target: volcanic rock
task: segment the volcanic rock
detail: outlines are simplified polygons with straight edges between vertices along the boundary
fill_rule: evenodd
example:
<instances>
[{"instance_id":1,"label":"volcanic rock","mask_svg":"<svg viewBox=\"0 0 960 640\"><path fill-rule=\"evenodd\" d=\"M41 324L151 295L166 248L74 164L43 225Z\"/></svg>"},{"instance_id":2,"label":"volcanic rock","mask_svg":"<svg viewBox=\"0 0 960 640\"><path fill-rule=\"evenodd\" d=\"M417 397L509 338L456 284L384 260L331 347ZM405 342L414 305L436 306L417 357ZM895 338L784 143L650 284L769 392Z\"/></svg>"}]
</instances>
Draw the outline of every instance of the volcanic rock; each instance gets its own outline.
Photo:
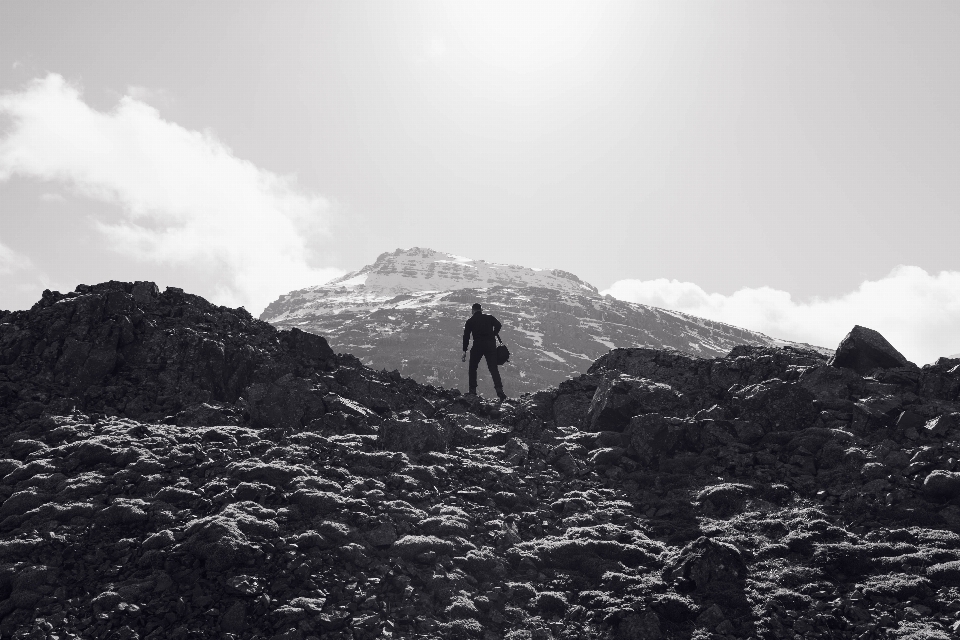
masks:
<instances>
[{"instance_id":1,"label":"volcanic rock","mask_svg":"<svg viewBox=\"0 0 960 640\"><path fill-rule=\"evenodd\" d=\"M0 636L20 638L336 638L632 638L952 637L960 604L960 368L949 358L922 368L873 369L867 378L848 368L828 367L821 353L794 347L737 347L724 357L704 358L645 347L611 350L576 379L500 404L369 368L352 356L333 354L321 337L279 330L171 287L162 293L150 283L105 283L64 294L50 292L30 311L0 314Z\"/></svg>"},{"instance_id":2,"label":"volcanic rock","mask_svg":"<svg viewBox=\"0 0 960 640\"><path fill-rule=\"evenodd\" d=\"M645 413L683 411L684 397L667 385L616 373L616 376L604 377L597 389L585 419L583 431L622 431L633 416Z\"/></svg>"},{"instance_id":3,"label":"volcanic rock","mask_svg":"<svg viewBox=\"0 0 960 640\"><path fill-rule=\"evenodd\" d=\"M929 496L938 499L948 499L960 497L960 473L941 470L935 470L926 477L923 484L925 493Z\"/></svg>"},{"instance_id":4,"label":"volcanic rock","mask_svg":"<svg viewBox=\"0 0 960 640\"><path fill-rule=\"evenodd\" d=\"M738 549L733 545L702 537L684 547L676 558L667 564L664 570L667 579L681 582L684 590L712 591L735 588L744 582L748 570ZM714 622L719 623L722 617Z\"/></svg>"},{"instance_id":5,"label":"volcanic rock","mask_svg":"<svg viewBox=\"0 0 960 640\"><path fill-rule=\"evenodd\" d=\"M835 367L852 369L860 375L866 375L875 369L886 369L907 366L908 362L904 356L898 351L878 332L868 328L856 325L841 342L828 364Z\"/></svg>"}]
</instances>

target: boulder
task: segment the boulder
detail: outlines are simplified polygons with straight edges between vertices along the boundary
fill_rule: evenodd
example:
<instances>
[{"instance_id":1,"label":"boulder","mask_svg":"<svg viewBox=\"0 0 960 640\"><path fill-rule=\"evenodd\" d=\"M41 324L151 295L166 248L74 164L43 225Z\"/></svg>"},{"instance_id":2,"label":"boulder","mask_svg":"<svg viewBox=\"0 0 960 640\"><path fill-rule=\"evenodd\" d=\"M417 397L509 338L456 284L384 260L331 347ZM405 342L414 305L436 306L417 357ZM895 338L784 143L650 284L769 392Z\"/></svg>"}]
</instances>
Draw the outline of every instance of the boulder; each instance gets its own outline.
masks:
<instances>
[{"instance_id":1,"label":"boulder","mask_svg":"<svg viewBox=\"0 0 960 640\"><path fill-rule=\"evenodd\" d=\"M646 413L661 413L672 414L686 406L685 398L669 385L623 374L605 377L598 386L584 421L583 430L591 432L610 431L623 431L633 416Z\"/></svg>"},{"instance_id":2,"label":"boulder","mask_svg":"<svg viewBox=\"0 0 960 640\"><path fill-rule=\"evenodd\" d=\"M924 492L927 496L935 499L948 500L960 496L960 473L940 470L935 470L928 475L924 481L923 486Z\"/></svg>"},{"instance_id":3,"label":"boulder","mask_svg":"<svg viewBox=\"0 0 960 640\"><path fill-rule=\"evenodd\" d=\"M294 327L287 331L283 331L279 333L280 340L287 346L289 351L296 353L301 357L311 361L326 361L332 359L336 356L325 338L319 335L305 332Z\"/></svg>"},{"instance_id":4,"label":"boulder","mask_svg":"<svg viewBox=\"0 0 960 640\"><path fill-rule=\"evenodd\" d=\"M450 449L452 437L452 429L448 426L433 419L404 419L402 420L386 420L379 426L378 440L384 450L414 453L420 453L428 451L446 452Z\"/></svg>"},{"instance_id":5,"label":"boulder","mask_svg":"<svg viewBox=\"0 0 960 640\"><path fill-rule=\"evenodd\" d=\"M699 451L699 430L692 424L677 418L671 418L656 414L647 414L633 418L625 431L630 443L628 451L644 465L651 465L662 456L674 454L680 451Z\"/></svg>"},{"instance_id":6,"label":"boulder","mask_svg":"<svg viewBox=\"0 0 960 640\"><path fill-rule=\"evenodd\" d=\"M664 570L664 575L667 580L677 583L679 591L696 591L700 593L707 593L730 589L741 588L747 573L747 568L739 550L731 544L705 537L701 537L686 545L674 559L668 562Z\"/></svg>"},{"instance_id":7,"label":"boulder","mask_svg":"<svg viewBox=\"0 0 960 640\"><path fill-rule=\"evenodd\" d=\"M728 517L742 510L747 500L754 492L753 487L740 483L723 483L707 487L696 496L697 501L708 514L715 514L721 517Z\"/></svg>"},{"instance_id":8,"label":"boulder","mask_svg":"<svg viewBox=\"0 0 960 640\"><path fill-rule=\"evenodd\" d=\"M960 422L960 413L947 413L928 420L921 429L923 433L929 436L941 436L945 435L951 430L956 428Z\"/></svg>"},{"instance_id":9,"label":"boulder","mask_svg":"<svg viewBox=\"0 0 960 640\"><path fill-rule=\"evenodd\" d=\"M171 421L180 426L206 426L237 425L242 422L242 416L235 406L227 403L212 402L208 403L193 403L175 415Z\"/></svg>"},{"instance_id":10,"label":"boulder","mask_svg":"<svg viewBox=\"0 0 960 640\"><path fill-rule=\"evenodd\" d=\"M845 403L852 394L862 395L864 388L864 381L856 372L850 369L833 367L826 364L821 364L807 368L803 371L798 380L799 384L813 393L818 400L834 406Z\"/></svg>"},{"instance_id":11,"label":"boulder","mask_svg":"<svg viewBox=\"0 0 960 640\"><path fill-rule=\"evenodd\" d=\"M518 465L527 459L530 450L529 445L518 438L511 438L504 446L504 457L505 461L512 465Z\"/></svg>"},{"instance_id":12,"label":"boulder","mask_svg":"<svg viewBox=\"0 0 960 640\"><path fill-rule=\"evenodd\" d=\"M812 392L797 383L788 382L775 378L748 386L736 392L733 398L734 406L739 409L739 418L757 424L764 425L765 431L795 431L813 426L819 415L813 404L815 397Z\"/></svg>"},{"instance_id":13,"label":"boulder","mask_svg":"<svg viewBox=\"0 0 960 640\"><path fill-rule=\"evenodd\" d=\"M160 294L159 288L154 282L146 281L136 281L133 285L131 292L134 299L141 305L148 305L153 304L159 298Z\"/></svg>"},{"instance_id":14,"label":"boulder","mask_svg":"<svg viewBox=\"0 0 960 640\"><path fill-rule=\"evenodd\" d=\"M368 542L376 547L390 547L397 539L397 534L394 526L390 522L384 522L366 534Z\"/></svg>"},{"instance_id":15,"label":"boulder","mask_svg":"<svg viewBox=\"0 0 960 640\"><path fill-rule=\"evenodd\" d=\"M890 344L879 332L862 326L856 325L841 342L834 355L828 363L829 366L852 369L862 376L878 368L884 369L907 366L908 362L905 357Z\"/></svg>"},{"instance_id":16,"label":"boulder","mask_svg":"<svg viewBox=\"0 0 960 640\"><path fill-rule=\"evenodd\" d=\"M305 379L296 377L290 373L271 383L257 383L250 385L244 390L243 403L253 426L263 428L297 429L324 415L325 407L322 389Z\"/></svg>"},{"instance_id":17,"label":"boulder","mask_svg":"<svg viewBox=\"0 0 960 640\"><path fill-rule=\"evenodd\" d=\"M616 631L616 638L627 640L638 638L642 638L646 640L659 640L662 636L659 619L656 613L652 611L647 611L642 614L629 614L621 621Z\"/></svg>"},{"instance_id":18,"label":"boulder","mask_svg":"<svg viewBox=\"0 0 960 640\"><path fill-rule=\"evenodd\" d=\"M927 577L938 586L956 587L960 587L960 561L953 561L935 564L926 569Z\"/></svg>"},{"instance_id":19,"label":"boulder","mask_svg":"<svg viewBox=\"0 0 960 640\"><path fill-rule=\"evenodd\" d=\"M246 627L246 605L242 602L234 602L226 611L222 616L220 620L221 627L225 632L237 634L241 633Z\"/></svg>"},{"instance_id":20,"label":"boulder","mask_svg":"<svg viewBox=\"0 0 960 640\"><path fill-rule=\"evenodd\" d=\"M256 544L251 542L235 521L221 516L210 516L191 521L185 529L186 540L179 546L188 554L193 556L197 562L204 563L208 572L217 573L234 566L251 564L261 557L262 553Z\"/></svg>"},{"instance_id":21,"label":"boulder","mask_svg":"<svg viewBox=\"0 0 960 640\"><path fill-rule=\"evenodd\" d=\"M396 556L406 559L419 559L421 555L431 552L435 554L445 554L450 555L456 550L456 545L452 541L441 539L433 536L406 535L393 543L390 548L390 554Z\"/></svg>"},{"instance_id":22,"label":"boulder","mask_svg":"<svg viewBox=\"0 0 960 640\"><path fill-rule=\"evenodd\" d=\"M627 450L622 447L604 447L592 451L589 457L591 463L596 466L605 467L617 465Z\"/></svg>"},{"instance_id":23,"label":"boulder","mask_svg":"<svg viewBox=\"0 0 960 640\"><path fill-rule=\"evenodd\" d=\"M924 426L926 422L923 417L912 411L907 410L900 413L899 417L897 418L896 425L898 431L904 432L909 429L918 429Z\"/></svg>"}]
</instances>

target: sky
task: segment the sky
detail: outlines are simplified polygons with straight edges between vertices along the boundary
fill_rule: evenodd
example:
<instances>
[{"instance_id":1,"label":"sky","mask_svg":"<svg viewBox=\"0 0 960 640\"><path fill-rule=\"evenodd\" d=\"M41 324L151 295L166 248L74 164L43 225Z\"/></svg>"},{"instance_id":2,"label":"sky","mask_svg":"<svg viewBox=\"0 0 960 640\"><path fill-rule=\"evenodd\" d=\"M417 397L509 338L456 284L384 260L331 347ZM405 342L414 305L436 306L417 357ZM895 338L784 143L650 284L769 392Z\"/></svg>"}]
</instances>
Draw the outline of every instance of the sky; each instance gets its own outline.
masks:
<instances>
[{"instance_id":1,"label":"sky","mask_svg":"<svg viewBox=\"0 0 960 640\"><path fill-rule=\"evenodd\" d=\"M151 280L257 313L278 295L358 269L383 252L419 246L495 262L568 270L615 297L707 316L781 338L834 347L855 323L876 329L918 364L960 351L960 117L960 4L948 2L479 2L22 2L0 2L0 309L28 309L46 288L62 291L105 280Z\"/></svg>"}]
</instances>

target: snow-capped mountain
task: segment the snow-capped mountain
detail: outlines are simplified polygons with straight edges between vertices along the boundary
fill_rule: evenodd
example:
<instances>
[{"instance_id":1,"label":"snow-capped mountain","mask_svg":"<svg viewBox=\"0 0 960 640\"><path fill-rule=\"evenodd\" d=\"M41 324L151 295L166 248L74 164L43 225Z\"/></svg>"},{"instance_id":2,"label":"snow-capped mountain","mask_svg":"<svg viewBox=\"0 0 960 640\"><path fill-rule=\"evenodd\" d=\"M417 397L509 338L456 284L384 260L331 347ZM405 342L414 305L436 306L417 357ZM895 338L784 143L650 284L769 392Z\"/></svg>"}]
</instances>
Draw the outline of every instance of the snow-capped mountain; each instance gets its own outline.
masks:
<instances>
[{"instance_id":1,"label":"snow-capped mountain","mask_svg":"<svg viewBox=\"0 0 960 640\"><path fill-rule=\"evenodd\" d=\"M504 324L501 336L511 351L510 363L502 371L507 392L511 395L542 389L585 371L595 359L614 347L666 347L704 357L724 355L740 344L775 346L790 344L756 332L676 312L601 296L596 288L568 272L492 263L419 248L381 254L373 264L323 285L308 287L282 296L266 308L260 318L280 327L293 327L325 336L336 351L355 354L366 364L399 372L429 384L466 389L467 366L460 361L463 326L475 301ZM490 393L493 387L481 362L479 391Z\"/></svg>"}]
</instances>

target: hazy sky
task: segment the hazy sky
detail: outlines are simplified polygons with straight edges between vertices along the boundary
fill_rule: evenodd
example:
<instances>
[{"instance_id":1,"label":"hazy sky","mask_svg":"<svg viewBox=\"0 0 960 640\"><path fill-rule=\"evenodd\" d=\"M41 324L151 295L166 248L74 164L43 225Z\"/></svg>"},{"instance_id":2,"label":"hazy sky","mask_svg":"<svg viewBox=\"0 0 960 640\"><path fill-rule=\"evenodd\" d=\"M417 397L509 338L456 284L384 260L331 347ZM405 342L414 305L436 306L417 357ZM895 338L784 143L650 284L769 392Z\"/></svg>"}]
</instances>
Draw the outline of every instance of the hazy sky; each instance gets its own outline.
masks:
<instances>
[{"instance_id":1,"label":"hazy sky","mask_svg":"<svg viewBox=\"0 0 960 640\"><path fill-rule=\"evenodd\" d=\"M64 290L109 279L151 279L257 312L277 295L359 268L386 250L422 246L490 261L564 269L619 297L698 313L783 337L834 346L855 321L880 330L910 358L922 362L960 350L960 37L960 4L949 2L542 2L6 2L0 3L0 308L26 308L47 288Z\"/></svg>"}]
</instances>

